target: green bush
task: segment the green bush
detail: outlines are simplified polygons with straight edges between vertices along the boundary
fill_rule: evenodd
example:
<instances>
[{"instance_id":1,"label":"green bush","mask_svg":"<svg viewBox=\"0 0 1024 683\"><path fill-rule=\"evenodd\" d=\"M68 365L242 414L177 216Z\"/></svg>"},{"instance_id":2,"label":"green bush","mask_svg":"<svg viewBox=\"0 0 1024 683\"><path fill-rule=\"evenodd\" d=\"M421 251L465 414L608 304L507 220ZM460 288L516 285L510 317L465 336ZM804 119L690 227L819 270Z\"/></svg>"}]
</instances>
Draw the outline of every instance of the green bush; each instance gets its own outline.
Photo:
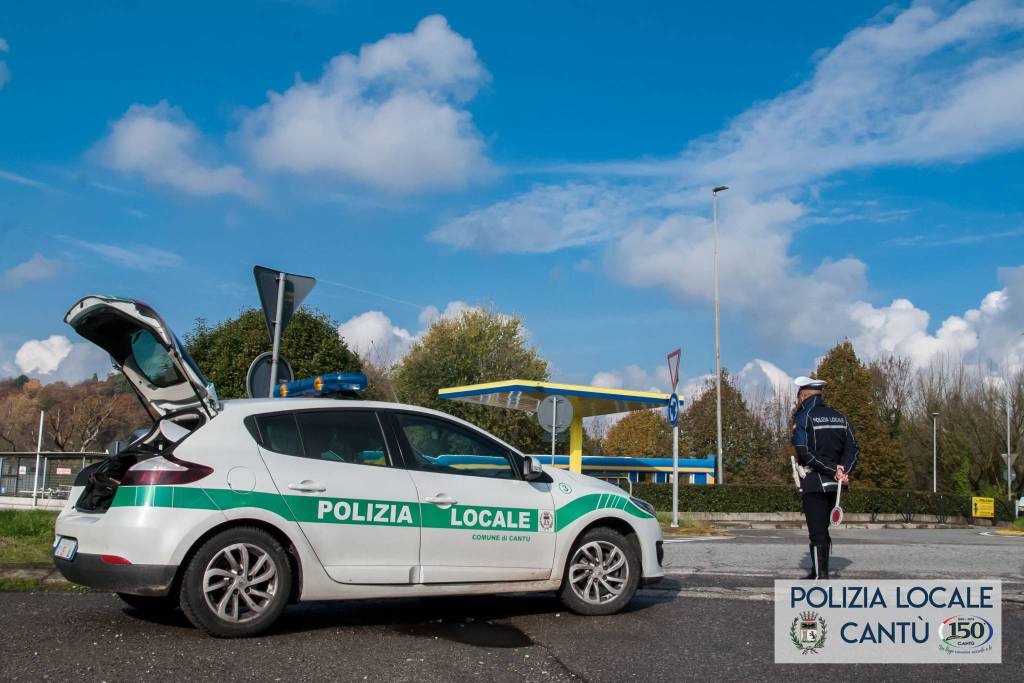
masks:
<instances>
[{"instance_id":1,"label":"green bush","mask_svg":"<svg viewBox=\"0 0 1024 683\"><path fill-rule=\"evenodd\" d=\"M802 512L800 494L794 487L737 485L700 486L687 484L679 486L679 510L689 512L725 512L748 513ZM888 514L902 515L905 521L910 522L918 515L969 516L971 512L970 497L944 494L935 495L929 492L877 489L853 489L843 494L842 505L845 513ZM672 510L672 486L668 484L641 483L633 485L633 495L649 501L659 511ZM1010 522L1014 519L1012 505L997 498L995 504L997 520Z\"/></svg>"}]
</instances>

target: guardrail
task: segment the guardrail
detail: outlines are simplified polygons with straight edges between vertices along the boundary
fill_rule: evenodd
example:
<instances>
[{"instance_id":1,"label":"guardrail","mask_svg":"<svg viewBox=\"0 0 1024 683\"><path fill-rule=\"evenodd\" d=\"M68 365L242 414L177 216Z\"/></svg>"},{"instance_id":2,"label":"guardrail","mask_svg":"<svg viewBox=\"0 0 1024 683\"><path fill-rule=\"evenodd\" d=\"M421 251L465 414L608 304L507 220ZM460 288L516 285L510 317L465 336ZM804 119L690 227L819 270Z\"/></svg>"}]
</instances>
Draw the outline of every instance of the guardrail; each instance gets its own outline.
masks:
<instances>
[{"instance_id":1,"label":"guardrail","mask_svg":"<svg viewBox=\"0 0 1024 683\"><path fill-rule=\"evenodd\" d=\"M90 452L82 453L54 452L0 452L0 497L30 498L34 500L66 500L76 478L82 469L109 456L105 453ZM38 477L36 475L37 459L39 464Z\"/></svg>"}]
</instances>

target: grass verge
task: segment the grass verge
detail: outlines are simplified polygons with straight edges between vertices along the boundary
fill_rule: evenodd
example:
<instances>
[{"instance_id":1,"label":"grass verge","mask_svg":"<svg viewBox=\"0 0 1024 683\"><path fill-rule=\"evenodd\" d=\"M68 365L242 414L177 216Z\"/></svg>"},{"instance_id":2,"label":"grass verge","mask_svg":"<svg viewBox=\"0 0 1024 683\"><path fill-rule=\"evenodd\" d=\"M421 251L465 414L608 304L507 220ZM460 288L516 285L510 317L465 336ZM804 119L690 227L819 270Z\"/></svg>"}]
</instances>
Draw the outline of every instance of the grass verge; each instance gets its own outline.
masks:
<instances>
[{"instance_id":1,"label":"grass verge","mask_svg":"<svg viewBox=\"0 0 1024 683\"><path fill-rule=\"evenodd\" d=\"M996 530L994 533L1000 535L1024 536L1024 517L1016 520L1008 527Z\"/></svg>"},{"instance_id":2,"label":"grass verge","mask_svg":"<svg viewBox=\"0 0 1024 683\"><path fill-rule=\"evenodd\" d=\"M50 554L54 536L54 523L57 516L56 512L40 510L0 510L0 564L23 563L48 563L52 560Z\"/></svg>"},{"instance_id":3,"label":"grass verge","mask_svg":"<svg viewBox=\"0 0 1024 683\"><path fill-rule=\"evenodd\" d=\"M6 578L0 577L0 592L4 592L57 591L89 592L89 589L83 586L64 581L43 581L39 579L13 578Z\"/></svg>"},{"instance_id":4,"label":"grass verge","mask_svg":"<svg viewBox=\"0 0 1024 683\"><path fill-rule=\"evenodd\" d=\"M656 512L657 518L660 523L662 528L663 536L667 537L678 536L706 536L731 535L716 529L703 520L696 520L680 515L678 528L671 527L672 515L670 512Z\"/></svg>"}]
</instances>

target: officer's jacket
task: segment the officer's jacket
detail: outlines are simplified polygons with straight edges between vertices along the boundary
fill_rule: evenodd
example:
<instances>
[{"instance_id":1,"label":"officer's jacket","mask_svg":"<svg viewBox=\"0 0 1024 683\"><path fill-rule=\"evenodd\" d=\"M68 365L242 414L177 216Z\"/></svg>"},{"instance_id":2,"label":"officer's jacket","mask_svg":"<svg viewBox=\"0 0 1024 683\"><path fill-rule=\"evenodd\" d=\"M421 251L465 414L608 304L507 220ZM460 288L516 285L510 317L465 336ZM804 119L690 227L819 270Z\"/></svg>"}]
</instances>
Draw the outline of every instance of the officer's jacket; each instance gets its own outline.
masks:
<instances>
[{"instance_id":1,"label":"officer's jacket","mask_svg":"<svg viewBox=\"0 0 1024 683\"><path fill-rule=\"evenodd\" d=\"M792 437L798 463L811 470L799 481L803 493L835 491L837 484L835 477L837 465L842 465L848 475L852 472L860 455L852 428L844 414L825 404L820 394L805 400L794 417L795 427Z\"/></svg>"}]
</instances>

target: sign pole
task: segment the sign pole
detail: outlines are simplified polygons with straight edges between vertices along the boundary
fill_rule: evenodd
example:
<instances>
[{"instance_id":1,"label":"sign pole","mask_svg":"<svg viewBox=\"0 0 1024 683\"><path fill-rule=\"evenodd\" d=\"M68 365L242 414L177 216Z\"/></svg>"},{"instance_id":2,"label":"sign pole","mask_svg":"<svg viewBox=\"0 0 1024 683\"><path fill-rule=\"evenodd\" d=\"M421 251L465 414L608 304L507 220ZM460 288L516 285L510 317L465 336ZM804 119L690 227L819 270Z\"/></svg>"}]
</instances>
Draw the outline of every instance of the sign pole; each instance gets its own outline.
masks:
<instances>
[{"instance_id":1,"label":"sign pole","mask_svg":"<svg viewBox=\"0 0 1024 683\"><path fill-rule=\"evenodd\" d=\"M33 491L32 506L36 508L37 501L39 473L43 435L45 410L40 412L39 427L37 443L36 459L33 486Z\"/></svg>"},{"instance_id":2,"label":"sign pole","mask_svg":"<svg viewBox=\"0 0 1024 683\"><path fill-rule=\"evenodd\" d=\"M673 491L672 496L672 517L671 528L678 528L679 524L678 496L679 492L679 442L678 411L679 403L677 393L679 364L681 355L681 348L673 351L667 357L670 380L672 385L672 392L669 403L669 418L673 428L672 480Z\"/></svg>"},{"instance_id":3,"label":"sign pole","mask_svg":"<svg viewBox=\"0 0 1024 683\"><path fill-rule=\"evenodd\" d=\"M553 425L551 443L551 465L554 466L556 459L555 455L556 453L556 432L558 408L558 398L556 395L553 405Z\"/></svg>"},{"instance_id":4,"label":"sign pole","mask_svg":"<svg viewBox=\"0 0 1024 683\"><path fill-rule=\"evenodd\" d=\"M278 281L278 287L274 328L272 352L271 369L269 385L269 395L273 397L277 382L280 351L281 333L284 300L286 280L286 274L282 272L277 275Z\"/></svg>"},{"instance_id":5,"label":"sign pole","mask_svg":"<svg viewBox=\"0 0 1024 683\"><path fill-rule=\"evenodd\" d=\"M679 524L678 495L679 451L679 429L677 423L673 428L673 496L672 519L671 528L678 528Z\"/></svg>"}]
</instances>

